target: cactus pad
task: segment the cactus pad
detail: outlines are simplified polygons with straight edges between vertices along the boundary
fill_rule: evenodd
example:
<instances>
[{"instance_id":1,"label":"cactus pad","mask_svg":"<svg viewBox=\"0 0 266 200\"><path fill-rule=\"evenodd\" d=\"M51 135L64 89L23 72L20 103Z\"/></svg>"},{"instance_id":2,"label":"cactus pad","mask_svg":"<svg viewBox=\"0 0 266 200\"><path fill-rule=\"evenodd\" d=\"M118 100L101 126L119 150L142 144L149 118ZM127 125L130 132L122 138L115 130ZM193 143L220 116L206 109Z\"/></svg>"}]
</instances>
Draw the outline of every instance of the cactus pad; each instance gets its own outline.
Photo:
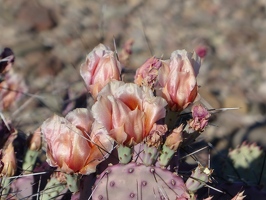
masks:
<instances>
[{"instance_id":1,"label":"cactus pad","mask_svg":"<svg viewBox=\"0 0 266 200\"><path fill-rule=\"evenodd\" d=\"M242 145L237 148L230 151L228 157L229 157L231 162L227 162L225 165L224 172L226 178L230 181L242 181L249 185L266 185L266 166L264 162L265 158L265 153L260 147L255 144L249 144L243 143ZM265 186L264 189L265 191Z\"/></svg>"},{"instance_id":2,"label":"cactus pad","mask_svg":"<svg viewBox=\"0 0 266 200\"><path fill-rule=\"evenodd\" d=\"M120 164L108 167L98 178L95 184L94 189L92 193L92 199L94 200L133 199L157 199L161 200L166 199L189 199L189 195L187 192L186 187L181 177L168 171L168 170L157 167L151 166L146 166L142 164L130 163L126 165Z\"/></svg>"}]
</instances>

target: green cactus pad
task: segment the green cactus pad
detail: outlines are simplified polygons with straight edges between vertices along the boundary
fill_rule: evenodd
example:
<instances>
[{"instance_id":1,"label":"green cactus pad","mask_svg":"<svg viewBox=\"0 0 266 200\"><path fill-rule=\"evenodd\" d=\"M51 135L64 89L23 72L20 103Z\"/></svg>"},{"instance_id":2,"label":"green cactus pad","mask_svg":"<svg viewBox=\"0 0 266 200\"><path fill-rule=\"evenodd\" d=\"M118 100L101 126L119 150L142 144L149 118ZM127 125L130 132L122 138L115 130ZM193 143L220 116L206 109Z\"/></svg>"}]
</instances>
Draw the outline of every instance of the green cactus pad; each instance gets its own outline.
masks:
<instances>
[{"instance_id":1,"label":"green cactus pad","mask_svg":"<svg viewBox=\"0 0 266 200\"><path fill-rule=\"evenodd\" d=\"M156 147L152 147L154 146L149 147L148 145L144 144L143 157L143 162L146 166L150 166L154 164L155 163L157 158L159 154L158 148Z\"/></svg>"},{"instance_id":2,"label":"green cactus pad","mask_svg":"<svg viewBox=\"0 0 266 200\"><path fill-rule=\"evenodd\" d=\"M118 155L120 163L126 164L130 162L132 157L133 152L133 148L132 147L122 146L124 145L120 145L117 147Z\"/></svg>"},{"instance_id":3,"label":"green cactus pad","mask_svg":"<svg viewBox=\"0 0 266 200\"><path fill-rule=\"evenodd\" d=\"M160 165L165 167L166 166L167 166L173 156L176 151L169 148L168 146L164 145L163 144L163 148L160 156L158 160L158 161Z\"/></svg>"},{"instance_id":4,"label":"green cactus pad","mask_svg":"<svg viewBox=\"0 0 266 200\"><path fill-rule=\"evenodd\" d=\"M224 176L230 181L242 181L249 185L262 185L266 185L266 164L264 164L265 157L265 153L260 147L253 143L254 144L249 144L243 143L242 145L234 149L229 152L228 156L230 160L228 160L230 161L225 163L224 172ZM264 186L264 190L266 189L265 186Z\"/></svg>"},{"instance_id":5,"label":"green cactus pad","mask_svg":"<svg viewBox=\"0 0 266 200\"><path fill-rule=\"evenodd\" d=\"M108 167L98 178L94 186L92 194L92 200L109 200L124 199L122 200L131 199L175 199L183 197L183 199L189 199L189 195L187 192L186 187L182 179L178 175L174 174L167 170L158 167L150 166L146 166L142 164L130 163L126 165L120 164Z\"/></svg>"},{"instance_id":6,"label":"green cactus pad","mask_svg":"<svg viewBox=\"0 0 266 200\"><path fill-rule=\"evenodd\" d=\"M65 189L66 189L66 184L61 183L57 178L53 177L48 181L48 182L46 186L41 195L41 198L40 199L44 200L48 200L52 199L56 197Z\"/></svg>"}]
</instances>

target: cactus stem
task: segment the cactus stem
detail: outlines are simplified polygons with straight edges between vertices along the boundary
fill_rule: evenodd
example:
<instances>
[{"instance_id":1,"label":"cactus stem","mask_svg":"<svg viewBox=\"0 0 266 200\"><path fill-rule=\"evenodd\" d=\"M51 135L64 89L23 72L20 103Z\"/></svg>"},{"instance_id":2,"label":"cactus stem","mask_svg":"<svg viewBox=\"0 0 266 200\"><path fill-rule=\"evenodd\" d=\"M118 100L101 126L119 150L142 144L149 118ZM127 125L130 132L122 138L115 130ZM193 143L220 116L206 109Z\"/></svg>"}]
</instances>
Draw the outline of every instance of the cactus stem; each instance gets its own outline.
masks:
<instances>
[{"instance_id":1,"label":"cactus stem","mask_svg":"<svg viewBox=\"0 0 266 200\"><path fill-rule=\"evenodd\" d=\"M23 171L28 172L32 172L34 166L39 153L38 151L28 150L30 149L28 149L25 156L22 168L23 168Z\"/></svg>"},{"instance_id":2,"label":"cactus stem","mask_svg":"<svg viewBox=\"0 0 266 200\"><path fill-rule=\"evenodd\" d=\"M79 183L78 174L68 174L66 173L65 175L68 187L69 190L73 193L75 193L79 191Z\"/></svg>"},{"instance_id":3,"label":"cactus stem","mask_svg":"<svg viewBox=\"0 0 266 200\"><path fill-rule=\"evenodd\" d=\"M118 151L118 155L120 163L125 164L129 163L132 157L133 152L133 148L122 145L119 145L117 149Z\"/></svg>"}]
</instances>

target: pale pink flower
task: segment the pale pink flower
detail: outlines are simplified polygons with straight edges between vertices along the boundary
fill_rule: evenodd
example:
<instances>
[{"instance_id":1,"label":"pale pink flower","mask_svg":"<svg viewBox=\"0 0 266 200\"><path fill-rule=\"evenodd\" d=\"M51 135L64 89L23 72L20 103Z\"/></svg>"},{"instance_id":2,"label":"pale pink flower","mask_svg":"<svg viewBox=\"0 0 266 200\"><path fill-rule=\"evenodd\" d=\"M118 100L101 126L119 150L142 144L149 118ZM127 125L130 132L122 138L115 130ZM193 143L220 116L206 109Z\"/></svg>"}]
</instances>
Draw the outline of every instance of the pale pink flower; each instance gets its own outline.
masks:
<instances>
[{"instance_id":1,"label":"pale pink flower","mask_svg":"<svg viewBox=\"0 0 266 200\"><path fill-rule=\"evenodd\" d=\"M92 125L93 121L92 115L88 110L84 108L80 108L73 111L67 114L65 118L55 115L44 122L41 127L41 130L46 140L47 144L47 161L51 166L58 167L64 172L68 173L72 173L89 174L95 171L98 164L106 158L111 151L113 147L113 142L111 138L109 138L105 129L101 127Z\"/></svg>"},{"instance_id":2,"label":"pale pink flower","mask_svg":"<svg viewBox=\"0 0 266 200\"><path fill-rule=\"evenodd\" d=\"M188 52L184 50L176 50L171 55L170 62L169 66L165 65L160 68L158 78L157 90L157 94L161 96L167 100L170 109L174 111L181 111L186 108L189 104L193 102L197 96L198 92L198 88L196 78L198 74L200 66L200 59L195 52L193 54Z\"/></svg>"},{"instance_id":3,"label":"pale pink flower","mask_svg":"<svg viewBox=\"0 0 266 200\"><path fill-rule=\"evenodd\" d=\"M194 105L192 108L192 115L193 119L189 122L190 127L197 131L203 131L204 129L208 124L209 119L211 115L206 108L201 105Z\"/></svg>"},{"instance_id":4,"label":"pale pink flower","mask_svg":"<svg viewBox=\"0 0 266 200\"><path fill-rule=\"evenodd\" d=\"M120 80L121 70L121 65L119 61L117 59L115 52L110 50L110 49L102 44L100 44L92 50L93 51L89 53L86 58L86 62L81 65L80 72L81 75L84 80L87 87L89 91L92 95L94 99L98 96L97 95L100 91L109 81L114 79L116 80Z\"/></svg>"},{"instance_id":5,"label":"pale pink flower","mask_svg":"<svg viewBox=\"0 0 266 200\"><path fill-rule=\"evenodd\" d=\"M97 100L92 108L92 112L95 119L106 128L110 136L119 144L125 145L130 147L143 141L144 138L148 135L156 121L165 117L165 110L166 102L163 98L154 96L151 89L147 87L139 87L138 85L131 83L126 83L119 81L111 81L107 86L102 89L98 96Z\"/></svg>"}]
</instances>

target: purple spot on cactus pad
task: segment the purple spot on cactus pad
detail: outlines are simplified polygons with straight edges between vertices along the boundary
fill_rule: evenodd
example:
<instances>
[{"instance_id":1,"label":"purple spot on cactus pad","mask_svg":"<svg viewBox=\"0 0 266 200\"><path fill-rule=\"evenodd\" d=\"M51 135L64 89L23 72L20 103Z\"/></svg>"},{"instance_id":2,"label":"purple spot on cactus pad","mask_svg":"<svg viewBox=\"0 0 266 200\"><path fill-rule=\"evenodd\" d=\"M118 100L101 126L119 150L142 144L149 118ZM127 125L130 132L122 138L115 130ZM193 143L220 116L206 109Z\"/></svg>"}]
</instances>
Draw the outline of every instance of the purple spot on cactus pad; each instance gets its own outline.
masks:
<instances>
[{"instance_id":1,"label":"purple spot on cactus pad","mask_svg":"<svg viewBox=\"0 0 266 200\"><path fill-rule=\"evenodd\" d=\"M133 168L129 168L128 171L130 173L131 173L135 170Z\"/></svg>"},{"instance_id":2,"label":"purple spot on cactus pad","mask_svg":"<svg viewBox=\"0 0 266 200\"><path fill-rule=\"evenodd\" d=\"M150 170L151 173L154 173L155 171L154 167L153 169L152 167Z\"/></svg>"},{"instance_id":3,"label":"purple spot on cactus pad","mask_svg":"<svg viewBox=\"0 0 266 200\"><path fill-rule=\"evenodd\" d=\"M146 181L142 181L142 186L146 186L147 184L147 182Z\"/></svg>"},{"instance_id":4,"label":"purple spot on cactus pad","mask_svg":"<svg viewBox=\"0 0 266 200\"><path fill-rule=\"evenodd\" d=\"M101 195L99 195L98 198L99 200L103 200L103 196Z\"/></svg>"},{"instance_id":5,"label":"purple spot on cactus pad","mask_svg":"<svg viewBox=\"0 0 266 200\"><path fill-rule=\"evenodd\" d=\"M176 183L176 181L172 179L171 182L172 185L174 186Z\"/></svg>"},{"instance_id":6,"label":"purple spot on cactus pad","mask_svg":"<svg viewBox=\"0 0 266 200\"><path fill-rule=\"evenodd\" d=\"M135 194L134 193L130 193L130 198L134 198L135 196Z\"/></svg>"},{"instance_id":7,"label":"purple spot on cactus pad","mask_svg":"<svg viewBox=\"0 0 266 200\"><path fill-rule=\"evenodd\" d=\"M116 184L115 183L114 181L111 181L109 185L112 187Z\"/></svg>"}]
</instances>

